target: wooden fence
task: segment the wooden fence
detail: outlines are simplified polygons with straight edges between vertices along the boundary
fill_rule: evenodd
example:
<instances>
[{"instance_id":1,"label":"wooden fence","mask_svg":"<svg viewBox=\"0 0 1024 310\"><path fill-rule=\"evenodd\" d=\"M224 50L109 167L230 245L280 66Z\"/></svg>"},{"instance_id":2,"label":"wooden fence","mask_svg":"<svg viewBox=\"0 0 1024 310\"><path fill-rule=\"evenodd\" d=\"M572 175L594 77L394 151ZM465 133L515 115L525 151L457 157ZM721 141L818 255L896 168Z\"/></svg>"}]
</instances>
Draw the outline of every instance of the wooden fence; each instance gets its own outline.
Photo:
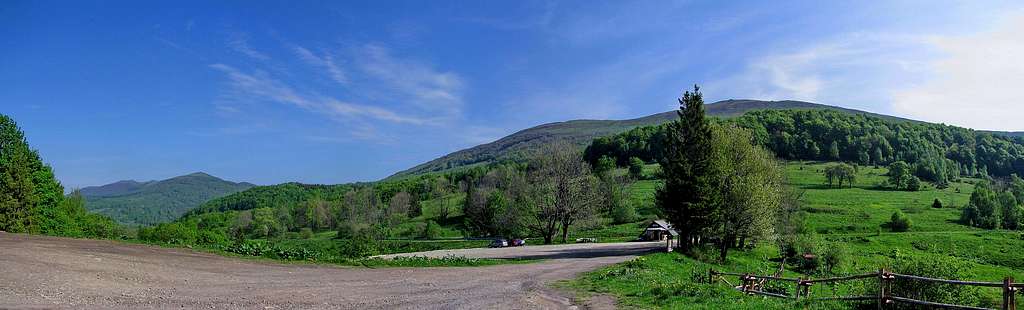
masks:
<instances>
[{"instance_id":1,"label":"wooden fence","mask_svg":"<svg viewBox=\"0 0 1024 310\"><path fill-rule=\"evenodd\" d=\"M1024 287L1024 283L1014 283L1012 277L1007 277L1001 282L983 282L940 279L892 273L884 269L871 273L840 277L817 279L789 278L778 276L764 276L747 273L739 273L721 272L710 269L708 275L708 282L713 283L718 279L747 294L806 301L876 301L879 309L883 309L887 305L898 303L917 305L936 308L957 309L990 309L972 306L940 303L892 295L891 289L893 280L900 279L955 285L998 288L1002 288L1002 295L1001 310L1016 310L1015 293ZM873 278L878 280L877 294L869 296L836 296L820 297L812 296L811 288L816 284L835 283ZM767 281L787 282L795 284L795 288L791 294L782 294L765 291L764 286ZM734 285L721 276L739 276L739 285Z\"/></svg>"}]
</instances>

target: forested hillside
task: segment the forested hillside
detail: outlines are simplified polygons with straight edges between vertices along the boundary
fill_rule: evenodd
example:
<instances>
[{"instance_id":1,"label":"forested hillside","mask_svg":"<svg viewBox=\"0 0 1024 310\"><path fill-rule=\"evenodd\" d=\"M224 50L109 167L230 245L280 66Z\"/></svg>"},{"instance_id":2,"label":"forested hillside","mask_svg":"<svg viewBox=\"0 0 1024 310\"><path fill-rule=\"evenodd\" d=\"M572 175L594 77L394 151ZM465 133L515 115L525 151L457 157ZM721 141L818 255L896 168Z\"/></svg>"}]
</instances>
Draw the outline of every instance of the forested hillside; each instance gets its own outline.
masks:
<instances>
[{"instance_id":1,"label":"forested hillside","mask_svg":"<svg viewBox=\"0 0 1024 310\"><path fill-rule=\"evenodd\" d=\"M578 120L546 124L520 131L493 142L458 151L395 174L392 178L430 172L444 171L472 165L493 163L505 160L521 160L536 152L542 146L551 142L560 141L583 148L595 138L620 133L638 127L662 124L677 119L675 110L630 120ZM706 115L725 118L739 116L750 111L760 110L815 109L833 110L851 114L867 115L892 120L907 120L895 117L807 102L793 101L730 100L726 100L707 105Z\"/></svg>"},{"instance_id":2,"label":"forested hillside","mask_svg":"<svg viewBox=\"0 0 1024 310\"><path fill-rule=\"evenodd\" d=\"M81 188L81 193L86 199L86 207L91 211L109 216L122 224L135 225L149 225L171 221L209 200L248 189L255 185L248 183L237 183L223 180L205 173L200 172L159 181L140 182L128 180L101 186Z\"/></svg>"},{"instance_id":3,"label":"forested hillside","mask_svg":"<svg viewBox=\"0 0 1024 310\"><path fill-rule=\"evenodd\" d=\"M786 111L754 111L737 118L719 121L750 129L756 141L784 159L821 160L836 160L857 163L861 165L886 165L899 161L907 162L918 177L942 185L952 178L981 175L1006 176L1013 174L1024 175L1024 138L994 134L945 125L903 121L823 110L790 110ZM663 149L665 125L637 128L621 134L595 139L585 152L586 159L593 163L603 156L610 156L623 166L632 156L650 162L659 157Z\"/></svg>"},{"instance_id":4,"label":"forested hillside","mask_svg":"<svg viewBox=\"0 0 1024 310\"><path fill-rule=\"evenodd\" d=\"M36 150L31 149L22 131L10 117L0 114L0 231L37 233L66 236L86 236L109 237L117 235L117 226L109 218L85 212L83 197L77 191L65 198L63 187L57 180L51 167L43 162Z\"/></svg>"}]
</instances>

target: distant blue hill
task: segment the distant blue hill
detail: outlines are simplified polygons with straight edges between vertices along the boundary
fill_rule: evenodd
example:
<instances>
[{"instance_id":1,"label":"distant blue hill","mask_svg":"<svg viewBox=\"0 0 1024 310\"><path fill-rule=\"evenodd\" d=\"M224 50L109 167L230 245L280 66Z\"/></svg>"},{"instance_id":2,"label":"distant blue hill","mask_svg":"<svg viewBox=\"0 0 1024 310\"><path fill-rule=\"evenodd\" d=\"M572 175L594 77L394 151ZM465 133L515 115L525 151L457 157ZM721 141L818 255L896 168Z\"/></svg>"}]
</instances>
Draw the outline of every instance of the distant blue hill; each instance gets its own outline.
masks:
<instances>
[{"instance_id":1,"label":"distant blue hill","mask_svg":"<svg viewBox=\"0 0 1024 310\"><path fill-rule=\"evenodd\" d=\"M88 210L109 216L122 224L135 225L150 225L171 221L207 201L251 188L256 185L244 182L238 183L223 180L205 173L200 172L158 181L150 181L142 182L131 180L120 181L100 186L88 187L79 190L86 199L86 206Z\"/></svg>"}]
</instances>

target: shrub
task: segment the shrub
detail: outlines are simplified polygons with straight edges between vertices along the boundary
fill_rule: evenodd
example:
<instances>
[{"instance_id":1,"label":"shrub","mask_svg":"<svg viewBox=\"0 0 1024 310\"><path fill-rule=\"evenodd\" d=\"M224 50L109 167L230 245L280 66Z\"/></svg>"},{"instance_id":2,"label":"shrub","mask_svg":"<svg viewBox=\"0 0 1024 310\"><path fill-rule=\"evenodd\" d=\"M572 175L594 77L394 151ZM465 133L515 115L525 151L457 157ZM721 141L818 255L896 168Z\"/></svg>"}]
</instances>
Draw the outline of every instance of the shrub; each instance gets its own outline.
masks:
<instances>
[{"instance_id":1,"label":"shrub","mask_svg":"<svg viewBox=\"0 0 1024 310\"><path fill-rule=\"evenodd\" d=\"M139 232L139 238L145 241L158 242L173 244L189 245L194 244L198 237L198 232L196 228L186 223L176 222L160 224L151 228L142 228Z\"/></svg>"},{"instance_id":2,"label":"shrub","mask_svg":"<svg viewBox=\"0 0 1024 310\"><path fill-rule=\"evenodd\" d=\"M975 287L955 285L904 279L897 279L892 282L892 295L934 302L970 305L975 305L979 303L979 289ZM896 273L943 279L955 279L959 280L970 279L976 275L969 272L971 266L962 260L950 257L939 256L935 257L923 257L897 256L892 262L891 270Z\"/></svg>"},{"instance_id":3,"label":"shrub","mask_svg":"<svg viewBox=\"0 0 1024 310\"><path fill-rule=\"evenodd\" d=\"M840 243L831 243L823 252L821 256L821 260L826 272L831 274L836 268L845 264L849 254L845 246Z\"/></svg>"},{"instance_id":4,"label":"shrub","mask_svg":"<svg viewBox=\"0 0 1024 310\"><path fill-rule=\"evenodd\" d=\"M302 228L299 233L299 237L302 239L308 239L312 238L313 234L312 229L310 228Z\"/></svg>"},{"instance_id":5,"label":"shrub","mask_svg":"<svg viewBox=\"0 0 1024 310\"><path fill-rule=\"evenodd\" d=\"M343 239L338 244L339 252L338 250L338 255L345 258L361 258L379 254L379 247L378 243L375 239L364 237L356 237L358 238Z\"/></svg>"},{"instance_id":6,"label":"shrub","mask_svg":"<svg viewBox=\"0 0 1024 310\"><path fill-rule=\"evenodd\" d=\"M436 239L440 237L441 233L441 229L439 225L435 222L431 220L427 222L424 228L423 232L420 237L424 239Z\"/></svg>"},{"instance_id":7,"label":"shrub","mask_svg":"<svg viewBox=\"0 0 1024 310\"><path fill-rule=\"evenodd\" d=\"M644 162L640 159L636 157L630 157L628 170L631 177L635 179L642 179L643 175Z\"/></svg>"},{"instance_id":8,"label":"shrub","mask_svg":"<svg viewBox=\"0 0 1024 310\"><path fill-rule=\"evenodd\" d=\"M941 201L937 198L933 201L932 207L935 208L942 208L943 206Z\"/></svg>"},{"instance_id":9,"label":"shrub","mask_svg":"<svg viewBox=\"0 0 1024 310\"><path fill-rule=\"evenodd\" d=\"M890 221L888 224L891 230L895 232L904 232L909 230L912 224L911 220L902 212L898 210L892 214Z\"/></svg>"},{"instance_id":10,"label":"shrub","mask_svg":"<svg viewBox=\"0 0 1024 310\"><path fill-rule=\"evenodd\" d=\"M225 248L225 251L238 254L252 256L262 256L266 253L270 253L276 249L272 245L265 241L257 240L246 240L241 242L237 242Z\"/></svg>"},{"instance_id":11,"label":"shrub","mask_svg":"<svg viewBox=\"0 0 1024 310\"><path fill-rule=\"evenodd\" d=\"M921 181L918 177L914 176L911 176L907 181L906 189L909 191L917 191L921 189L922 185Z\"/></svg>"},{"instance_id":12,"label":"shrub","mask_svg":"<svg viewBox=\"0 0 1024 310\"><path fill-rule=\"evenodd\" d=\"M615 205L611 211L611 216L615 224L620 224L634 222L637 218L636 208L632 204L628 203L620 203Z\"/></svg>"}]
</instances>

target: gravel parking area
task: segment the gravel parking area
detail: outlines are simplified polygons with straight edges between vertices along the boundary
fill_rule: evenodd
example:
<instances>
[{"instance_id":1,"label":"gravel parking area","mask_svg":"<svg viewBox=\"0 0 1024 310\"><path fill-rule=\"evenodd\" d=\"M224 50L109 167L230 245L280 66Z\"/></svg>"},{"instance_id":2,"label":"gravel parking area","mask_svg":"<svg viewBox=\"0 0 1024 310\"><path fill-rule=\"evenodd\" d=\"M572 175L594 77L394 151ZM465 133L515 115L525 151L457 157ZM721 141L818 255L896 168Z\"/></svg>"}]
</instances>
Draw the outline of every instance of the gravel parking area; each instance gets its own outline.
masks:
<instances>
[{"instance_id":1,"label":"gravel parking area","mask_svg":"<svg viewBox=\"0 0 1024 310\"><path fill-rule=\"evenodd\" d=\"M403 268L376 269L304 264L283 264L232 258L188 250L104 241L0 233L0 308L149 309L175 308L350 309L563 309L587 305L574 305L572 300L546 286L548 282L572 278L582 272L627 260L641 253L658 250L659 243L589 244L492 249L470 249L444 253L437 251L408 254L429 256L455 254L473 257L500 258L541 258L543 262L479 267Z\"/></svg>"}]
</instances>

